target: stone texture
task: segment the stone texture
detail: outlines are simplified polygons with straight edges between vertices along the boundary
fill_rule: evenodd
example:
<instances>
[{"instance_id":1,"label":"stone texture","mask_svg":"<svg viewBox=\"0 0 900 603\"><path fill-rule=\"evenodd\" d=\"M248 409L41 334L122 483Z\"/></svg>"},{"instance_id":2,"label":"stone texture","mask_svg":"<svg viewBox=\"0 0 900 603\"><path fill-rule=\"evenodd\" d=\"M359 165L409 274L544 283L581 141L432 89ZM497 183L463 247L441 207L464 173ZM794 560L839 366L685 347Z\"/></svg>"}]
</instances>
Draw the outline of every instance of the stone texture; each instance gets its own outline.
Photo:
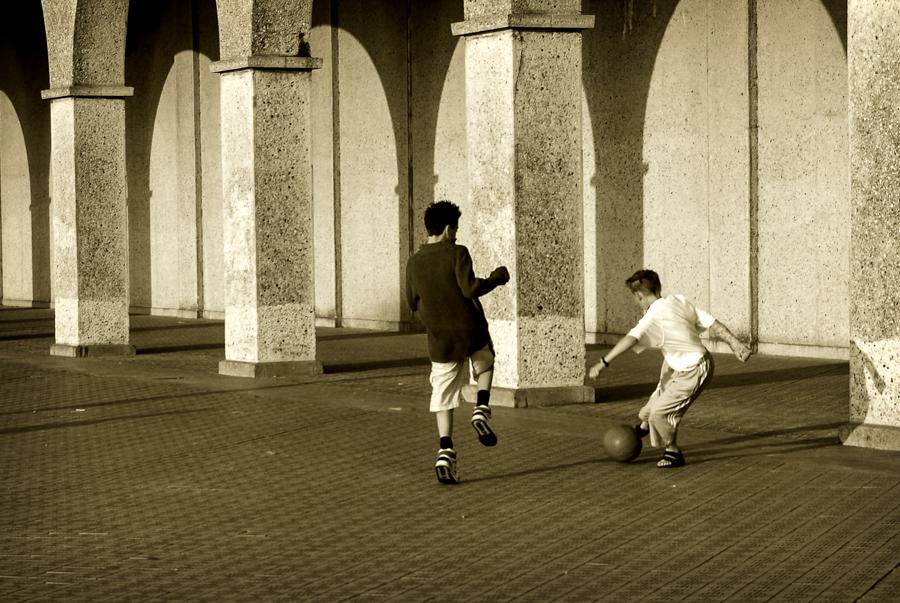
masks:
<instances>
[{"instance_id":1,"label":"stone texture","mask_svg":"<svg viewBox=\"0 0 900 603\"><path fill-rule=\"evenodd\" d=\"M489 16L530 13L547 14L578 14L581 10L581 0L464 0L464 14L466 20L475 20Z\"/></svg>"},{"instance_id":2,"label":"stone texture","mask_svg":"<svg viewBox=\"0 0 900 603\"><path fill-rule=\"evenodd\" d=\"M125 160L124 139L124 101L120 99L70 97L53 100L51 105L52 161L52 223L55 269L54 293L56 304L56 344L75 346L106 345L127 345L129 339Z\"/></svg>"},{"instance_id":3,"label":"stone texture","mask_svg":"<svg viewBox=\"0 0 900 603\"><path fill-rule=\"evenodd\" d=\"M309 71L242 70L223 73L221 82L222 114L222 167L225 210L224 224L226 307L226 360L253 363L315 361L312 209L309 152Z\"/></svg>"},{"instance_id":4,"label":"stone texture","mask_svg":"<svg viewBox=\"0 0 900 603\"><path fill-rule=\"evenodd\" d=\"M311 134L312 138L311 155L313 179L313 188L315 252L315 311L317 324L334 327L337 314L337 299L336 276L338 267L336 249L337 224L335 218L335 210L340 206L336 203L335 170L335 153L340 147L335 138L334 101L334 58L332 42L336 33L331 24L331 8L329 2L315 2L312 29L309 36L312 52L323 59L323 67L311 73Z\"/></svg>"},{"instance_id":5,"label":"stone texture","mask_svg":"<svg viewBox=\"0 0 900 603\"><path fill-rule=\"evenodd\" d=\"M584 357L583 280L582 260L581 34L548 30L532 31L505 30L466 38L466 83L468 122L469 205L472 212L474 240L470 245L477 274L485 274L498 265L507 265L513 278L510 282L482 300L490 321L497 357L494 382L497 387L514 390L557 388L558 397L583 399Z\"/></svg>"},{"instance_id":6,"label":"stone texture","mask_svg":"<svg viewBox=\"0 0 900 603\"><path fill-rule=\"evenodd\" d=\"M55 88L76 85L107 85L124 81L124 63L125 35L128 7L128 2L121 0L100 0L89 2L82 0L42 0L50 62L50 87Z\"/></svg>"},{"instance_id":7,"label":"stone texture","mask_svg":"<svg viewBox=\"0 0 900 603\"><path fill-rule=\"evenodd\" d=\"M308 56L308 43L306 39L311 23L312 0L217 0L222 59L226 60L264 55L297 56Z\"/></svg>"},{"instance_id":8,"label":"stone texture","mask_svg":"<svg viewBox=\"0 0 900 603\"><path fill-rule=\"evenodd\" d=\"M793 3L766 1L758 3L758 154L759 160L758 255L759 342L846 348L848 340L849 224L849 191L847 127L847 59L840 32L826 8L831 2L807 0ZM799 274L808 286L797 287Z\"/></svg>"},{"instance_id":9,"label":"stone texture","mask_svg":"<svg viewBox=\"0 0 900 603\"><path fill-rule=\"evenodd\" d=\"M900 88L900 16L894 3L888 1L850 2L848 18L848 52L849 62L851 213L850 266L850 419L852 424L864 424L869 432L883 428L881 435L856 439L848 438L845 443L866 445L878 440L880 447L900 449L900 398L900 289L896 286L900 276L900 213L897 202L900 193Z\"/></svg>"},{"instance_id":10,"label":"stone texture","mask_svg":"<svg viewBox=\"0 0 900 603\"><path fill-rule=\"evenodd\" d=\"M201 216L200 196L205 185L201 161L203 151L198 133L201 113L197 87L200 73L199 52L193 50L194 26L191 7L173 0L150 4L133 4L129 16L131 30L128 37L142 41L126 58L126 79L140 82L138 93L126 102L129 221L130 302L133 311L196 318L203 302L201 253L205 234L197 218ZM218 149L206 149L210 155L218 155Z\"/></svg>"},{"instance_id":11,"label":"stone texture","mask_svg":"<svg viewBox=\"0 0 900 603\"><path fill-rule=\"evenodd\" d=\"M36 102L36 92L48 87L47 47L40 3L17 3L8 5L7 17L0 25L0 56L7 57L0 61L0 183L0 291L4 305L31 306L48 306L50 299L50 221L49 217L50 109L49 103Z\"/></svg>"},{"instance_id":12,"label":"stone texture","mask_svg":"<svg viewBox=\"0 0 900 603\"><path fill-rule=\"evenodd\" d=\"M348 327L398 329L409 322L409 313L401 293L405 279L405 266L410 253L410 186L408 64L406 35L397 35L406 29L406 14L389 1L372 4L342 3L339 7L338 58L339 120L340 256L341 324Z\"/></svg>"},{"instance_id":13,"label":"stone texture","mask_svg":"<svg viewBox=\"0 0 900 603\"><path fill-rule=\"evenodd\" d=\"M643 256L643 265L660 273L664 293L682 293L726 323L740 338L750 338L750 225L747 66L747 9L744 3L720 3L703 1L680 3L673 13L659 46L648 87L643 130ZM619 288L630 273L615 275Z\"/></svg>"}]
</instances>

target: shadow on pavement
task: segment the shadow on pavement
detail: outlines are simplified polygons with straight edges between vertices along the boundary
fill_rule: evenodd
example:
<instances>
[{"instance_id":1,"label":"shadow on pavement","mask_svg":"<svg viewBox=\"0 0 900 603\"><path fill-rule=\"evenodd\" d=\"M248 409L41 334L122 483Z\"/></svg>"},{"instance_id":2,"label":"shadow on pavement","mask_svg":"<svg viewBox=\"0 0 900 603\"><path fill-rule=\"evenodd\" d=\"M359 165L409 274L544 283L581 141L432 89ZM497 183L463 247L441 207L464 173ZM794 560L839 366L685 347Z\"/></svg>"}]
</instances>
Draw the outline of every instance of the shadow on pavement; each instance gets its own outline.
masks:
<instances>
[{"instance_id":1,"label":"shadow on pavement","mask_svg":"<svg viewBox=\"0 0 900 603\"><path fill-rule=\"evenodd\" d=\"M729 374L716 374L706 389L710 390L757 385L776 382L792 382L816 378L828 375L849 375L849 363L832 363L821 365ZM595 387L595 403L624 401L644 398L648 398L656 388L657 381L634 384L627 384L605 387Z\"/></svg>"},{"instance_id":2,"label":"shadow on pavement","mask_svg":"<svg viewBox=\"0 0 900 603\"><path fill-rule=\"evenodd\" d=\"M0 429L0 435L24 433L54 429L88 426L112 422L150 418L162 416L192 414L213 410L208 408L174 411L123 416L84 421L64 422L48 423Z\"/></svg>"},{"instance_id":3,"label":"shadow on pavement","mask_svg":"<svg viewBox=\"0 0 900 603\"><path fill-rule=\"evenodd\" d=\"M362 361L358 362L334 364L324 363L323 369L325 374L329 374L351 372L357 372L390 368L400 368L414 366L430 366L430 362L427 358L418 357L414 358L405 358L385 360Z\"/></svg>"},{"instance_id":4,"label":"shadow on pavement","mask_svg":"<svg viewBox=\"0 0 900 603\"><path fill-rule=\"evenodd\" d=\"M596 458L551 466L539 467L531 468L518 471L473 478L463 478L462 484L491 481L548 473L571 468L610 462L615 462L608 458L604 457Z\"/></svg>"}]
</instances>

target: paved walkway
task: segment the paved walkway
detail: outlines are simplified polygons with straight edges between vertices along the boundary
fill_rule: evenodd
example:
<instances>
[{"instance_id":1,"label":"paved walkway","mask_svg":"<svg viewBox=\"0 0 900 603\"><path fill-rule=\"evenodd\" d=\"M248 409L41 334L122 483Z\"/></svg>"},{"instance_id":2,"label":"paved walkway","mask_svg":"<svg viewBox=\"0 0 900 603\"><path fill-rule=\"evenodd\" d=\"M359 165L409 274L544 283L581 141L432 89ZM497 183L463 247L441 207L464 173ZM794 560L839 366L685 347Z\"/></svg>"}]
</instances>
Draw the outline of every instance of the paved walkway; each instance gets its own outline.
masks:
<instances>
[{"instance_id":1,"label":"paved walkway","mask_svg":"<svg viewBox=\"0 0 900 603\"><path fill-rule=\"evenodd\" d=\"M620 360L598 383L598 403L551 408L494 410L500 445L483 449L463 420L456 437L464 483L454 487L437 484L432 468L437 436L425 403L428 387L423 335L319 329L319 351L327 373L318 379L238 379L215 374L223 353L223 323L140 316L133 319L134 358L72 359L50 357L52 311L2 308L0 322L0 601L444 601L900 601L900 454L842 447L835 434L847 415L847 363L759 356L746 365L717 355L717 377L685 419L682 440L689 465L674 471L658 470L653 449L628 466L606 458L600 442L606 426L631 417L652 388L659 358L649 353Z\"/></svg>"}]
</instances>

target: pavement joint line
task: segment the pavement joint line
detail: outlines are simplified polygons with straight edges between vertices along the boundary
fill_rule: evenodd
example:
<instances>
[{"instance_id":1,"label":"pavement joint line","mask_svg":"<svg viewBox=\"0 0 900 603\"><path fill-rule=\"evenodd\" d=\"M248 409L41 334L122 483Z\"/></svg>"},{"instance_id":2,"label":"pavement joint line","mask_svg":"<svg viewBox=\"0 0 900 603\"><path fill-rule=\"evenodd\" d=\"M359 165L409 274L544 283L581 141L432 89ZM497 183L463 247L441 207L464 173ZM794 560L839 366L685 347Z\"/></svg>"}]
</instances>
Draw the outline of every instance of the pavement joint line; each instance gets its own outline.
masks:
<instances>
[{"instance_id":1,"label":"pavement joint line","mask_svg":"<svg viewBox=\"0 0 900 603\"><path fill-rule=\"evenodd\" d=\"M525 574L524 572L510 577L508 575L505 583L495 584L493 588L486 591L482 591L482 593L488 593L499 588L504 585L513 582ZM564 553L552 559L557 560L569 555L571 555L593 543L587 542L579 546L568 550ZM619 525L609 533L614 533L618 531L624 531L632 525L641 521L641 518L637 518L632 521L623 525ZM650 516L665 508L666 503L660 503L654 499L647 499L648 501L653 500L658 503L656 505L650 504L651 509ZM634 536L631 540L619 544L617 548L621 548L642 536ZM581 532L586 533L591 531L590 527L582 529ZM571 539L572 535L560 537L562 539ZM690 510L686 510L683 514L687 514ZM625 514L624 510L620 513ZM634 511L633 508L628 511Z\"/></svg>"},{"instance_id":2,"label":"pavement joint line","mask_svg":"<svg viewBox=\"0 0 900 603\"><path fill-rule=\"evenodd\" d=\"M853 566L838 565L845 570L840 575L832 571L831 576L832 580L826 584L823 590L817 594L821 594L853 569L858 563ZM826 533L836 530L857 517L861 513L862 509L856 508L853 515L843 517L839 522L828 529ZM873 505L876 501L887 497L893 491L898 489L898 484L894 484L893 486L883 491L874 499L866 499L863 504L866 505ZM830 558L839 555L848 544L844 542L838 545L828 556L821 560L821 562L827 562ZM877 522L881 520L884 516L873 519L861 529L856 531L854 535L859 535L866 532ZM816 566L814 565L798 578L801 579L815 570ZM773 595L777 596L780 593L790 589L791 585L789 584ZM900 508L900 499L898 502L889 512ZM811 546L812 542L806 546Z\"/></svg>"},{"instance_id":3,"label":"pavement joint line","mask_svg":"<svg viewBox=\"0 0 900 603\"><path fill-rule=\"evenodd\" d=\"M793 475L785 472L779 481L774 483L770 483L764 488L752 494L749 499L743 499L742 503L747 502L749 503L751 499L780 487L783 483L792 481L795 479ZM701 567L720 554L733 547L738 543L732 542L731 544L720 548L710 554L705 560L689 569L684 573L687 574ZM655 592L664 590L666 586L678 579L676 578L666 583L660 584L653 583L658 587L644 594L651 595ZM808 484L818 479L825 474L821 473L806 480L803 484ZM802 503L798 503L783 512L790 513L794 511L802 505ZM718 534L710 534L700 542L717 538ZM718 514L723 514L733 511L733 509L724 509ZM749 535L758 532L764 528L759 526L756 530L752 531ZM761 509L760 513L766 513L767 511ZM745 518L741 522L748 522L749 520ZM751 513L750 517L754 517Z\"/></svg>"},{"instance_id":4,"label":"pavement joint line","mask_svg":"<svg viewBox=\"0 0 900 603\"><path fill-rule=\"evenodd\" d=\"M780 516L777 520L762 527L761 530L770 529L774 529L772 527L784 522L800 508L819 504L814 500L809 500L798 506L793 510ZM793 524L792 529L788 532L782 532L784 537L788 537L792 534L799 531L805 527L818 519L814 514L808 514L805 520ZM737 596L740 592L753 585L755 580L751 578L750 582L746 582L747 574L745 572L738 575L745 579L745 583L736 590L732 592L729 596ZM769 549L762 549L744 559L744 565L750 563L765 553L769 552ZM842 500L847 498L851 498L855 492L845 492L838 500ZM710 586L714 582L710 581L692 594L701 593L704 589ZM843 479L848 481L853 476L845 475ZM791 542L791 538L786 538L787 542Z\"/></svg>"}]
</instances>

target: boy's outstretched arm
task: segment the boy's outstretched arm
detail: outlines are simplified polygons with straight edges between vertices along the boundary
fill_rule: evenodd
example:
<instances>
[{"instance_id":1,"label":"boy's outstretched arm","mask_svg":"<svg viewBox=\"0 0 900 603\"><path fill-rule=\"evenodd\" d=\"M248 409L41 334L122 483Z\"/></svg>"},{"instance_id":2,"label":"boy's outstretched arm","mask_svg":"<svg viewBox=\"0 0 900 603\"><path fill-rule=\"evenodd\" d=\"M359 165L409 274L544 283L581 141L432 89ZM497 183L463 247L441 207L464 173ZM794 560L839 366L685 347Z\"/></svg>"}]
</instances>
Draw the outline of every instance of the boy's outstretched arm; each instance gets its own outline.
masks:
<instances>
[{"instance_id":1,"label":"boy's outstretched arm","mask_svg":"<svg viewBox=\"0 0 900 603\"><path fill-rule=\"evenodd\" d=\"M455 269L457 282L464 297L474 299L488 293L497 287L505 284L511 279L507 268L502 266L497 268L486 278L478 278L474 275L471 257L465 247L458 245Z\"/></svg>"},{"instance_id":2,"label":"boy's outstretched arm","mask_svg":"<svg viewBox=\"0 0 900 603\"><path fill-rule=\"evenodd\" d=\"M595 379L603 369L609 366L615 358L631 349L638 341L634 336L626 335L616 343L614 347L601 358L601 361L591 366L589 370L589 377Z\"/></svg>"},{"instance_id":3,"label":"boy's outstretched arm","mask_svg":"<svg viewBox=\"0 0 900 603\"><path fill-rule=\"evenodd\" d=\"M733 333L729 330L727 326L722 323L717 319L709 328L710 334L726 342L732 350L735 355L741 362L745 362L753 353L749 347L735 337Z\"/></svg>"}]
</instances>

